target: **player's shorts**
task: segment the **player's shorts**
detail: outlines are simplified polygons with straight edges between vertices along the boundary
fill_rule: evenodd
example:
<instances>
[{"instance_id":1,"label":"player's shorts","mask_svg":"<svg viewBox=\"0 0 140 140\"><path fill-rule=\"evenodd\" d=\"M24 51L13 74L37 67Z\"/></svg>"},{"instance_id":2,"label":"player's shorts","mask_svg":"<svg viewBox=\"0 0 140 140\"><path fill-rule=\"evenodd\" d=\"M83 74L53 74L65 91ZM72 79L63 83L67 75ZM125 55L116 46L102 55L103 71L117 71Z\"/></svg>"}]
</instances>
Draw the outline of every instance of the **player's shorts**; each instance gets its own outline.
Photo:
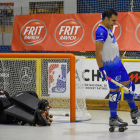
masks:
<instances>
[{"instance_id":1,"label":"player's shorts","mask_svg":"<svg viewBox=\"0 0 140 140\"><path fill-rule=\"evenodd\" d=\"M118 69L107 73L108 77L109 77L118 82L119 83L126 81L127 81L131 80L129 78L129 76L126 70L123 65ZM109 85L109 88L114 89L116 89L120 87L110 81L108 81Z\"/></svg>"}]
</instances>

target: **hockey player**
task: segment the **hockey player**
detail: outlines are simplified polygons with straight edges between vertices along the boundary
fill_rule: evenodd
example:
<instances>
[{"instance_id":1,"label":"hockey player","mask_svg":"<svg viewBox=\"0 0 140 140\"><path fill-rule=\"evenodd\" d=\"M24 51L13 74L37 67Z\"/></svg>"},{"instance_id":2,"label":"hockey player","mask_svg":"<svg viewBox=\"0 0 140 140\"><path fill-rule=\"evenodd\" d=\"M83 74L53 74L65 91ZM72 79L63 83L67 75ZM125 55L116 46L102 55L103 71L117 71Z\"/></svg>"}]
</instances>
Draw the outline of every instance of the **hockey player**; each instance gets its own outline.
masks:
<instances>
[{"instance_id":1,"label":"hockey player","mask_svg":"<svg viewBox=\"0 0 140 140\"><path fill-rule=\"evenodd\" d=\"M130 80L127 72L122 63L119 55L119 51L117 42L113 34L111 29L113 29L113 25L115 25L117 20L117 12L114 11L116 10L111 9L107 9L102 15L102 21L100 25L98 27L95 34L96 44L96 53L95 51L97 63L99 67L99 75L103 80L107 80L106 77L106 75L111 78L124 85L125 86L130 89L131 87L134 92L135 86ZM128 125L127 123L122 121L117 115L117 103L119 102L121 98L121 94L118 86L109 81L108 80L109 88L110 88L109 95L109 104L110 112L109 125L112 126L117 127L115 126L121 127L125 127ZM139 116L140 116L140 111L136 105L135 104L133 97L133 95L125 91L122 92L124 92L124 96L131 110L131 118L133 119Z\"/></svg>"}]
</instances>

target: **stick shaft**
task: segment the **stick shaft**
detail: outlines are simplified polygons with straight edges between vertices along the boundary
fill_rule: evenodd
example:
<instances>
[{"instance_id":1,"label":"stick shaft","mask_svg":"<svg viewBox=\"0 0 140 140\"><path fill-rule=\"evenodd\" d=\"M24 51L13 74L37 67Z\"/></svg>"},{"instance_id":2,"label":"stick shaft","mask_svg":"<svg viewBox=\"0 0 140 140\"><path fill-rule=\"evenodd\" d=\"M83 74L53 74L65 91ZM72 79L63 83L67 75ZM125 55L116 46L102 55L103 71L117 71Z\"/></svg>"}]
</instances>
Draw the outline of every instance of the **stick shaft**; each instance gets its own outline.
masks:
<instances>
[{"instance_id":1,"label":"stick shaft","mask_svg":"<svg viewBox=\"0 0 140 140\"><path fill-rule=\"evenodd\" d=\"M129 89L124 86L116 81L107 76L107 79L113 83L124 89L125 91L129 92Z\"/></svg>"},{"instance_id":2,"label":"stick shaft","mask_svg":"<svg viewBox=\"0 0 140 140\"><path fill-rule=\"evenodd\" d=\"M140 96L135 93L132 91L131 91L126 87L114 80L107 76L106 77L107 79L113 83L124 89L126 91L130 93L140 99Z\"/></svg>"}]
</instances>

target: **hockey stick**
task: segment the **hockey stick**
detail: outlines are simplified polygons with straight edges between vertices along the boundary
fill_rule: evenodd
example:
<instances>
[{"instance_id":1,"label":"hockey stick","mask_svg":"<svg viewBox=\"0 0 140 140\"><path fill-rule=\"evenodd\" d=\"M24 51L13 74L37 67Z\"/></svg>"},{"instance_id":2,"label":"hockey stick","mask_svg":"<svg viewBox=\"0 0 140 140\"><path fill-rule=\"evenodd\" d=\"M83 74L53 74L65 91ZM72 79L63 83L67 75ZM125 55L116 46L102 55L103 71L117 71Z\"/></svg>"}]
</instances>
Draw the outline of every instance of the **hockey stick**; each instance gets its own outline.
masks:
<instances>
[{"instance_id":1,"label":"hockey stick","mask_svg":"<svg viewBox=\"0 0 140 140\"><path fill-rule=\"evenodd\" d=\"M140 99L140 96L135 93L132 91L131 91L126 87L114 80L107 76L106 77L107 79L113 83L124 89L126 91L130 93Z\"/></svg>"}]
</instances>

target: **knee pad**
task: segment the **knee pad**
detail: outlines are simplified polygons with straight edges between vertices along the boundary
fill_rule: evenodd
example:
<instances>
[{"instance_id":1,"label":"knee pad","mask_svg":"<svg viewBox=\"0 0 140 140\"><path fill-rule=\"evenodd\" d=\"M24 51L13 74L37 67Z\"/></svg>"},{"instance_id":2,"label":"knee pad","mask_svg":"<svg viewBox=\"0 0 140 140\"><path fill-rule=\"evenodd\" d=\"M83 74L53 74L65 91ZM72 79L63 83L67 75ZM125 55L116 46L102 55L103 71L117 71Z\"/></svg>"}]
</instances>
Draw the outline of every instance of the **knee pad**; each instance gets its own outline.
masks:
<instances>
[{"instance_id":1,"label":"knee pad","mask_svg":"<svg viewBox=\"0 0 140 140\"><path fill-rule=\"evenodd\" d=\"M110 90L109 101L113 102L117 102L118 103L121 99L121 92L120 91L112 92Z\"/></svg>"},{"instance_id":2,"label":"knee pad","mask_svg":"<svg viewBox=\"0 0 140 140\"><path fill-rule=\"evenodd\" d=\"M134 92L135 90L135 85L131 80L130 82L127 86L126 84L126 87ZM124 90L123 91L124 94L128 94L130 93Z\"/></svg>"}]
</instances>

